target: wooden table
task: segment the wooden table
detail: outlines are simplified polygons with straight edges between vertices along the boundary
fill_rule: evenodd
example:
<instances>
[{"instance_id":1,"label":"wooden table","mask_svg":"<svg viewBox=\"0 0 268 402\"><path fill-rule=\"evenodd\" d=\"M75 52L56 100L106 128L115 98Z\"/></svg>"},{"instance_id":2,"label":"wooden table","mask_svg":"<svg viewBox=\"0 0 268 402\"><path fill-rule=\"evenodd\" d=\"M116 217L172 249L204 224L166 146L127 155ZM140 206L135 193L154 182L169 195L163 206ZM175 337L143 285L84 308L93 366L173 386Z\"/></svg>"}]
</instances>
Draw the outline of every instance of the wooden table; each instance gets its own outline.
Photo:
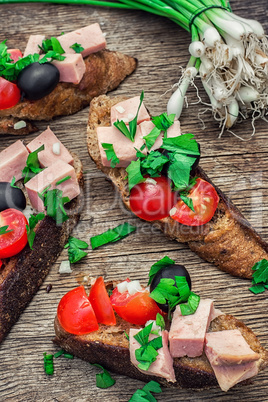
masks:
<instances>
[{"instance_id":1,"label":"wooden table","mask_svg":"<svg viewBox=\"0 0 268 402\"><path fill-rule=\"evenodd\" d=\"M60 262L68 257L65 249L36 295L0 347L0 401L73 401L127 401L137 388L142 388L144 384L122 376L114 375L116 386L106 390L97 389L95 382L96 368L78 359L70 360L60 358L55 361L55 374L50 377L45 375L43 367L43 352L55 353L57 349L51 341L54 335L53 322L59 300L69 290L75 287L82 277L103 275L105 279L138 278L144 283L151 265L166 255L180 263L185 264L191 273L194 290L203 297L213 298L217 307L240 318L255 331L264 346L268 347L267 318L268 303L267 293L256 296L248 291L249 281L232 277L199 258L184 245L168 239L161 233L132 215L125 210L110 185L89 158L85 143L88 108L73 116L60 118L50 123L51 128L67 146L78 154L83 162L86 181L86 201L81 221L73 235L87 241L92 236L126 221L138 226L136 233L121 241L93 251L89 249L88 256L74 266L72 274L60 275L58 271ZM49 36L58 35L98 21L106 35L109 49L120 51L138 58L139 64L137 71L122 84L114 93L134 96L145 90L145 102L153 115L165 112L168 95L164 93L176 83L180 75L180 67L186 65L188 58L189 35L169 20L143 12L108 9L95 7L45 4L1 4L1 41L7 38L9 47L19 47L24 50L29 34L43 33ZM189 108L184 110L181 119L183 132L193 132L201 145L202 151L201 165L213 180L235 203L264 238L268 241L268 162L267 122L256 121L256 135L248 141L242 141L227 133L218 139L219 129L209 112L203 116L207 126L203 131L197 115L204 106L190 103L197 101L195 89L191 88L188 96ZM216 389L204 392L164 389L162 394L156 397L160 401L252 401L268 401L268 369L258 375L252 384L246 387L236 387L226 394ZM268 34L267 9L267 0L261 0L257 3L247 0L232 0L233 10L245 17L255 18L262 22ZM236 132L246 139L250 138L252 127L248 121L235 128ZM0 139L0 150L14 142L15 137L3 135ZM45 292L48 284L54 285L49 293ZM40 123L40 130L46 129L47 123ZM35 136L29 135L27 142Z\"/></svg>"}]
</instances>

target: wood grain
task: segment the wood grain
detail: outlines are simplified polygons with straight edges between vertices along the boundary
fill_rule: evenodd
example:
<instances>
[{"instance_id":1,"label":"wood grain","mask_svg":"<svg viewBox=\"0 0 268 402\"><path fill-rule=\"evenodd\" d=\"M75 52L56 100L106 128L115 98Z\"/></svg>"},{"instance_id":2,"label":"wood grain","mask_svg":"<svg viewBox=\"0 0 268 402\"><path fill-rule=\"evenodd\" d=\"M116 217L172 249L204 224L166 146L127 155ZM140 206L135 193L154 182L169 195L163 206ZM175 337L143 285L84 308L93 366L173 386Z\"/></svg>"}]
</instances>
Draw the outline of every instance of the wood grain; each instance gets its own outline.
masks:
<instances>
[{"instance_id":1,"label":"wood grain","mask_svg":"<svg viewBox=\"0 0 268 402\"><path fill-rule=\"evenodd\" d=\"M55 360L55 374L49 378L43 371L43 352L54 353L56 348L51 341L54 335L53 322L59 300L68 291L80 283L83 277L103 275L105 279L138 278L145 284L150 265L166 255L187 267L192 277L194 290L202 296L213 298L217 307L241 319L255 331L264 346L268 347L267 318L268 305L267 294L256 296L248 291L249 281L231 277L203 261L189 250L187 246L168 240L163 234L136 218L124 209L119 198L105 178L95 167L88 156L85 143L88 108L73 116L60 118L50 123L50 127L66 145L80 156L84 165L86 184L85 204L81 222L74 232L75 236L87 241L92 236L126 221L138 226L136 233L121 241L93 251L89 249L88 256L72 267L74 271L69 275L60 275L58 271L60 262L68 256L64 250L41 288L0 347L0 401L58 401L62 402L77 401L127 401L137 388L142 388L144 384L115 374L116 386L106 390L96 389L95 380L96 368L78 359L68 360L61 357ZM114 93L133 96L145 90L145 101L152 114L163 113L168 97L166 93L179 78L180 68L187 64L189 35L167 19L137 11L126 11L94 7L48 4L1 4L2 25L0 42L8 37L8 47L25 47L29 34L43 33L48 36L57 35L98 21L107 35L108 47L136 57L139 61L138 70L122 84ZM227 133L218 139L219 128L208 111L205 115L206 129L202 130L198 115L202 105L191 105L196 99L195 89L191 88L188 96L189 108L184 110L181 119L183 132L193 131L201 145L202 151L201 165L221 189L227 193L261 235L268 242L268 157L267 123L260 121L256 122L256 135L248 141L242 141ZM156 397L160 401L239 401L268 401L268 374L267 370L258 375L248 387L236 387L226 394L217 389L201 392L163 389L162 394ZM254 18L262 22L268 33L267 0L261 0L257 3L246 0L232 0L232 8L242 16ZM249 140L252 128L249 121L237 126L237 134ZM14 137L6 136L0 138L0 150L14 142ZM37 123L41 131L46 128L47 123ZM52 290L48 294L45 287L52 283ZM30 141L35 135L30 135L25 141ZM199 84L200 94L204 95Z\"/></svg>"}]
</instances>

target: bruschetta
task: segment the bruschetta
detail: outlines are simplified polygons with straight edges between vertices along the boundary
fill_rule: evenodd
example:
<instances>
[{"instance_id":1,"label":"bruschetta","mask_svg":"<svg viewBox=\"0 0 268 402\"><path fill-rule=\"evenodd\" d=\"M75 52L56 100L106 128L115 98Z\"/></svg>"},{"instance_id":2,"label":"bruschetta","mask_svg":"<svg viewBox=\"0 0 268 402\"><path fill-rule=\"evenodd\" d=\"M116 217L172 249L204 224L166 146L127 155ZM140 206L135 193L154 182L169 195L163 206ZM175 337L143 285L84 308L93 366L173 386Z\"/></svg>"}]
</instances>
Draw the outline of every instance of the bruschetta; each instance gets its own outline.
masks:
<instances>
[{"instance_id":1,"label":"bruschetta","mask_svg":"<svg viewBox=\"0 0 268 402\"><path fill-rule=\"evenodd\" d=\"M53 342L66 351L86 361L99 364L111 371L147 382L153 379L166 387L172 387L194 389L203 389L220 386L223 391L227 391L233 386L254 376L268 365L268 354L254 334L247 326L233 316L226 314L215 308L212 300L200 298L188 288L188 294L185 298L185 290L189 277L177 276L176 271L174 277L177 283L179 296L183 296L180 284L184 287L184 297L175 308L171 318L160 309L163 305L158 304L152 299L154 287L147 288L140 285L138 280L111 283L105 284L102 277L93 280L88 296L83 286L73 289L63 296L59 303L54 325L56 336ZM195 305L193 310L189 312L189 295L193 296L191 306ZM164 271L167 267L161 267L161 283L163 287ZM184 267L174 264L172 268L176 267L187 271ZM171 269L169 268L168 278L170 283ZM173 299L176 293L172 291Z\"/></svg>"},{"instance_id":2,"label":"bruschetta","mask_svg":"<svg viewBox=\"0 0 268 402\"><path fill-rule=\"evenodd\" d=\"M70 153L49 128L25 146L19 139L0 153L0 287L0 342L2 341L27 305L32 299L65 245L72 230L79 220L82 207L83 170L81 160L74 154Z\"/></svg>"},{"instance_id":3,"label":"bruschetta","mask_svg":"<svg viewBox=\"0 0 268 402\"><path fill-rule=\"evenodd\" d=\"M9 69L8 76L1 74L0 81L0 134L24 135L38 130L33 121L50 120L57 116L74 114L89 104L93 97L106 93L118 87L121 82L136 69L137 63L136 59L118 52L109 51L106 47L106 41L99 25L96 23L62 35L57 38L45 39L44 35L34 35L30 36L27 46L20 58L12 53L2 41L1 45L4 49L1 54L4 63L10 69L14 63L18 64L12 77ZM8 86L12 87L8 91L10 99L1 97L1 91Z\"/></svg>"},{"instance_id":4,"label":"bruschetta","mask_svg":"<svg viewBox=\"0 0 268 402\"><path fill-rule=\"evenodd\" d=\"M154 125L145 107L141 104L137 116L141 116L142 124L138 122L136 136L133 142L115 127L114 123L122 122L128 124L127 116L133 119L138 110L139 97L135 97L135 107L130 112L127 105L131 104L134 98L118 97L111 98L103 95L96 98L91 102L87 130L87 145L89 154L100 170L108 177L120 194L127 209L131 210L143 219L147 220L160 229L170 238L187 244L195 252L205 260L215 264L218 268L235 276L246 278L252 278L252 268L255 263L263 259L268 259L268 245L256 232L242 214L225 194L213 184L199 165L194 164L190 173L190 180L195 178L195 184L187 195L191 198L191 191L198 191L198 181L201 187L201 193L207 187L209 195L203 205L196 205L198 210L199 206L205 212L200 214L205 220L196 221L197 214L193 214L191 219L191 209L182 202L181 197L182 193L174 200L171 193L165 198L169 200L165 208L165 214L151 218L137 212L135 206L131 205L131 193L129 183L127 179L130 162L143 159L150 162L151 153L145 146L144 136L148 131L143 131L144 127L149 126L149 134L152 133ZM157 183L160 179L155 177L142 176L138 168L138 176L142 183L146 182L147 186L158 187L163 194L166 190ZM160 134L152 149L156 149L163 158L169 149L175 149L170 144L163 149L161 145L162 138ZM178 125L174 132L169 133L172 137L181 135L179 122L175 121L173 125ZM155 176L164 176L163 182L167 179L167 172L165 166ZM137 196L141 198L144 190L138 185ZM111 151L111 144L114 152L107 157L108 147ZM178 215L182 210L184 214L182 221ZM178 209L178 203L182 203L184 208ZM167 190L170 185L164 184ZM192 140L192 136L188 135L188 139ZM212 212L207 217L207 211ZM172 124L168 130L172 130ZM147 172L150 171L147 164Z\"/></svg>"}]
</instances>

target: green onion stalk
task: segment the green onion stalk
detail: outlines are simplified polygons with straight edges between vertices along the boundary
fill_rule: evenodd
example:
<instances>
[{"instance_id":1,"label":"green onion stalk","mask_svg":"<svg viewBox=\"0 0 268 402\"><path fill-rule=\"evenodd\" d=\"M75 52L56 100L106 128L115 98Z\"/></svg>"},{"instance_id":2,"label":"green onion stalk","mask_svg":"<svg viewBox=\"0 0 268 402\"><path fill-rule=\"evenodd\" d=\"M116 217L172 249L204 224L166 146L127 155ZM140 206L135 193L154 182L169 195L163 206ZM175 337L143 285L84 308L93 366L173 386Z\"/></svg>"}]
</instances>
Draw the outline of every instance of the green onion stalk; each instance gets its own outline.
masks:
<instances>
[{"instance_id":1,"label":"green onion stalk","mask_svg":"<svg viewBox=\"0 0 268 402\"><path fill-rule=\"evenodd\" d=\"M266 119L268 103L268 41L261 24L256 20L242 18L233 13L228 0L120 0L116 1L68 0L0 0L0 3L31 2L40 2L82 4L134 10L141 10L168 18L191 34L191 43L189 47L189 60L178 83L173 86L175 90L168 101L167 108L168 114L175 113L178 119L182 111L187 90L194 81L195 77L200 77L204 88L210 100L205 103L219 123L221 130L219 136L221 136L225 129L230 130L236 121L252 117L253 135L255 130L254 121L258 118Z\"/></svg>"}]
</instances>

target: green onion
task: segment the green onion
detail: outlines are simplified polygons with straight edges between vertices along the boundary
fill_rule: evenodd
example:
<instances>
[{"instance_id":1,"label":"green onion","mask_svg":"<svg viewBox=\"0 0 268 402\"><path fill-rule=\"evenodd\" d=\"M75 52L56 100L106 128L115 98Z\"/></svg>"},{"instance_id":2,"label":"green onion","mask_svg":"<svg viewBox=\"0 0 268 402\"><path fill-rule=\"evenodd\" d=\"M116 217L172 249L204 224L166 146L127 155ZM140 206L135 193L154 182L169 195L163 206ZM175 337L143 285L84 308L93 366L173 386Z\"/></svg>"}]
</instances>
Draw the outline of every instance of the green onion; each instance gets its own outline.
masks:
<instances>
[{"instance_id":1,"label":"green onion","mask_svg":"<svg viewBox=\"0 0 268 402\"><path fill-rule=\"evenodd\" d=\"M6 229L8 229L8 225L5 226L1 227L0 228L0 235L4 235L8 233L13 231L13 229L9 230Z\"/></svg>"},{"instance_id":2,"label":"green onion","mask_svg":"<svg viewBox=\"0 0 268 402\"><path fill-rule=\"evenodd\" d=\"M99 388L105 389L110 387L114 385L116 381L112 378L108 371L98 364L91 364L103 370L103 372L101 373L96 374L96 386Z\"/></svg>"},{"instance_id":3,"label":"green onion","mask_svg":"<svg viewBox=\"0 0 268 402\"><path fill-rule=\"evenodd\" d=\"M85 242L81 240L71 236L70 238L69 236L68 242L64 247L64 248L68 248L68 252L69 260L71 263L75 263L79 261L88 254L86 251L82 251L88 247L88 244Z\"/></svg>"},{"instance_id":4,"label":"green onion","mask_svg":"<svg viewBox=\"0 0 268 402\"><path fill-rule=\"evenodd\" d=\"M90 238L92 249L95 249L103 245L108 243L117 241L122 239L128 235L136 230L136 227L133 226L128 223L124 223L112 229L110 229L103 233L99 235Z\"/></svg>"},{"instance_id":5,"label":"green onion","mask_svg":"<svg viewBox=\"0 0 268 402\"><path fill-rule=\"evenodd\" d=\"M147 402L145 401L152 402L157 402L156 398L150 393L161 393L162 391L160 386L157 382L153 381L151 381L145 385L142 389L138 389L129 400L129 402Z\"/></svg>"},{"instance_id":6,"label":"green onion","mask_svg":"<svg viewBox=\"0 0 268 402\"><path fill-rule=\"evenodd\" d=\"M54 355L50 354L43 353L44 359L44 369L46 374L49 375L53 375L54 371L53 356Z\"/></svg>"}]
</instances>

